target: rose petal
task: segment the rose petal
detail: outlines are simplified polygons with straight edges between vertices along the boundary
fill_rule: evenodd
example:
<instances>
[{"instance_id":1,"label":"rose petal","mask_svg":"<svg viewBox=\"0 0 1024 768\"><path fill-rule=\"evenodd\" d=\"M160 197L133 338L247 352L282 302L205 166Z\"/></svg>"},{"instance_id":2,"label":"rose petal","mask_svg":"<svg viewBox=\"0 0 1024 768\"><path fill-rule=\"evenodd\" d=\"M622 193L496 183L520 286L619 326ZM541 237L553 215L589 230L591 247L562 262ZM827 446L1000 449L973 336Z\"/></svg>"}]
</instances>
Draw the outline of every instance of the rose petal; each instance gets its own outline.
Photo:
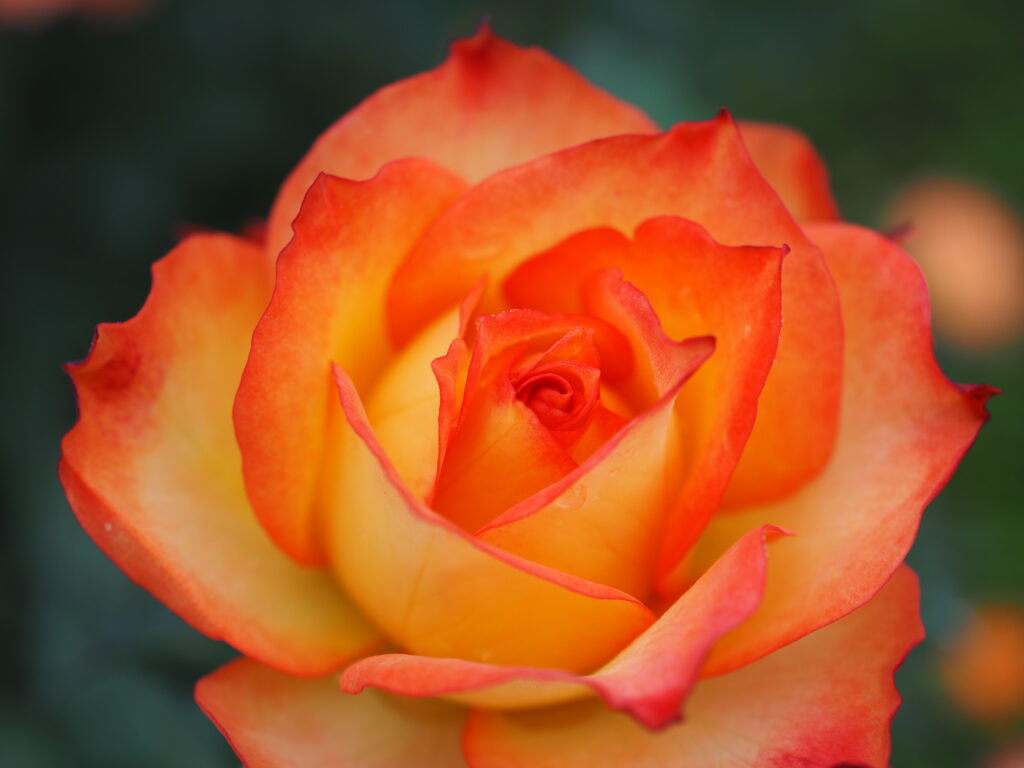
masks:
<instances>
[{"instance_id":1,"label":"rose petal","mask_svg":"<svg viewBox=\"0 0 1024 768\"><path fill-rule=\"evenodd\" d=\"M446 456L448 446L456 430L458 418L462 407L470 362L470 354L468 346L464 339L460 338L452 342L446 354L434 360L431 365L439 391L438 424L438 445L434 481L429 495L426 500L428 505L432 505L437 475L440 471Z\"/></svg>"},{"instance_id":2,"label":"rose petal","mask_svg":"<svg viewBox=\"0 0 1024 768\"><path fill-rule=\"evenodd\" d=\"M362 387L379 375L392 350L384 329L383 303L387 284L400 261L428 223L463 190L463 183L425 160L403 160L384 167L373 179L360 183L321 175L310 189L295 225L295 236L279 259L274 294L253 335L252 346L235 402L235 424L249 496L260 521L285 552L303 564L323 564L325 556L317 535L321 467L336 441L329 437L341 419L333 393L329 362L340 361Z\"/></svg>"},{"instance_id":3,"label":"rose petal","mask_svg":"<svg viewBox=\"0 0 1024 768\"><path fill-rule=\"evenodd\" d=\"M460 735L466 711L440 702L402 699L377 692L356 698L339 692L335 678L305 680L281 674L248 659L238 659L199 681L196 687L196 702L223 733L247 768L336 768L343 765L364 768L391 768L416 765L425 768L454 768L465 764L460 751Z\"/></svg>"},{"instance_id":4,"label":"rose petal","mask_svg":"<svg viewBox=\"0 0 1024 768\"><path fill-rule=\"evenodd\" d=\"M519 399L513 382L515 366L571 359L590 367L591 379L598 374L593 367L601 364L603 377L603 358L612 359L612 370L625 370L624 360L633 365L627 340L615 328L593 316L548 315L527 310L512 310L478 319L475 345L465 385L465 401L445 449L445 460L440 468L433 508L466 530L474 532L511 507L565 477L578 466L565 446L530 407Z\"/></svg>"},{"instance_id":5,"label":"rose petal","mask_svg":"<svg viewBox=\"0 0 1024 768\"><path fill-rule=\"evenodd\" d=\"M431 658L398 653L368 657L347 668L342 680L344 690L357 694L370 685L408 696L443 696L472 706L518 708L551 705L597 693L610 708L625 711L650 728L661 727L680 717L682 702L697 679L699 669L714 641L754 612L763 590L767 555L765 541L771 530L758 530L746 535L655 623L609 663L593 674L580 676L553 669L498 666L446 658Z\"/></svg>"},{"instance_id":6,"label":"rose petal","mask_svg":"<svg viewBox=\"0 0 1024 768\"><path fill-rule=\"evenodd\" d=\"M731 675L700 682L688 701L686 721L661 732L648 731L628 718L589 702L529 713L473 712L463 737L464 753L471 768L572 768L694 766L745 768L752 766L813 766L862 765L883 768L888 762L890 721L900 700L892 682L893 670L924 634L918 616L918 590L914 574L904 567L870 603L842 620Z\"/></svg>"},{"instance_id":7,"label":"rose petal","mask_svg":"<svg viewBox=\"0 0 1024 768\"><path fill-rule=\"evenodd\" d=\"M381 165L398 158L414 156L431 159L473 183L496 171L593 138L626 133L650 133L658 129L642 112L586 82L578 73L540 49L519 47L498 38L485 25L474 37L453 43L448 60L435 70L401 81L377 92L337 122L322 135L282 187L269 218L269 251L275 255L289 238L288 228L308 187L319 171L358 180L372 176Z\"/></svg>"},{"instance_id":8,"label":"rose petal","mask_svg":"<svg viewBox=\"0 0 1024 768\"><path fill-rule=\"evenodd\" d=\"M714 241L700 225L674 217L659 217L640 224L632 241L611 229L587 230L521 265L506 281L505 290L512 302L550 312L582 312L584 288L592 273L620 264L625 278L635 284L649 299L667 333L675 339L708 334L716 338L716 351L681 391L677 411L686 461L678 464L683 488L663 534L662 568L670 568L692 544L719 503L753 426L759 394L774 360L781 321L781 271L784 249L724 246Z\"/></svg>"},{"instance_id":9,"label":"rose petal","mask_svg":"<svg viewBox=\"0 0 1024 768\"><path fill-rule=\"evenodd\" d=\"M492 399L478 398L460 420L456 436L449 443L440 473L432 507L460 527L471 532L488 523L504 510L563 477L578 466L551 432L525 404L517 400L510 388Z\"/></svg>"},{"instance_id":10,"label":"rose petal","mask_svg":"<svg viewBox=\"0 0 1024 768\"><path fill-rule=\"evenodd\" d=\"M375 645L375 632L364 623L327 573L298 567L274 546L257 522L246 499L231 421L231 405L253 327L269 297L271 280L258 246L221 234L191 236L154 267L153 290L139 315L125 323L101 326L86 362L69 367L78 392L81 419L64 440L61 477L75 514L94 540L126 573L198 629L276 667L297 674L324 674Z\"/></svg>"},{"instance_id":11,"label":"rose petal","mask_svg":"<svg viewBox=\"0 0 1024 768\"><path fill-rule=\"evenodd\" d=\"M753 526L768 523L780 525L796 534L774 550L765 599L756 615L717 645L709 664L709 674L734 669L843 616L869 600L902 561L914 538L922 509L943 486L987 416L983 403L991 390L959 388L948 381L937 366L932 351L926 288L917 267L899 247L880 235L850 224L815 224L808 230L823 247L840 290L846 326L845 380L841 428L836 453L825 472L801 492L777 504L715 517L698 545L713 554Z\"/></svg>"},{"instance_id":12,"label":"rose petal","mask_svg":"<svg viewBox=\"0 0 1024 768\"><path fill-rule=\"evenodd\" d=\"M615 273L605 271L586 283L587 303L603 319L617 318L625 335L635 346L638 369L650 368L640 377L657 400L576 469L564 475L542 491L514 506L477 532L480 539L535 562L645 598L650 587L667 512L680 487L682 458L675 407L685 381L713 354L714 338L700 337L676 343L665 337L646 297Z\"/></svg>"},{"instance_id":13,"label":"rose petal","mask_svg":"<svg viewBox=\"0 0 1024 768\"><path fill-rule=\"evenodd\" d=\"M439 463L439 446L447 443L447 435L441 440L439 415L446 386L440 386L435 371L435 365L441 364L445 382L455 376L458 366L453 348L464 349L462 338L468 329L481 290L475 289L462 303L438 320L398 353L376 383L367 406L369 420L383 448L403 480L417 497L431 502ZM447 401L442 409L448 411Z\"/></svg>"},{"instance_id":14,"label":"rose petal","mask_svg":"<svg viewBox=\"0 0 1024 768\"><path fill-rule=\"evenodd\" d=\"M497 550L479 541L424 506L405 488L371 432L351 381L337 366L334 370L346 419L342 457L334 472L333 508L327 537L334 571L353 599L394 642L414 653L504 664L526 664L577 670L593 669L611 657L654 621L653 615L638 601L616 590L559 573Z\"/></svg>"},{"instance_id":15,"label":"rose petal","mask_svg":"<svg viewBox=\"0 0 1024 768\"><path fill-rule=\"evenodd\" d=\"M393 463L398 473L414 495L426 499L434 487L438 463L438 416L440 405L440 392L432 367L433 363L459 335L459 309L454 309L439 319L399 353L375 385L367 405L368 418L385 452Z\"/></svg>"},{"instance_id":16,"label":"rose petal","mask_svg":"<svg viewBox=\"0 0 1024 768\"><path fill-rule=\"evenodd\" d=\"M679 125L661 136L620 136L569 149L500 173L473 188L431 226L396 274L388 299L389 326L399 341L452 304L481 274L490 274L494 287L481 304L485 312L502 306L497 287L517 265L579 231L595 227L610 227L627 232L654 215L678 215L702 224L720 243L788 246L792 249L784 265L783 327L777 358L759 401L757 421L728 491L731 504L781 498L818 473L832 452L837 421L842 355L842 329L836 292L819 250L809 241L754 166L730 117L724 114L714 121Z\"/></svg>"},{"instance_id":17,"label":"rose petal","mask_svg":"<svg viewBox=\"0 0 1024 768\"><path fill-rule=\"evenodd\" d=\"M833 221L839 219L839 213L831 191L827 169L814 147L804 134L787 126L741 120L739 125L742 138L757 168L780 196L792 215L799 221Z\"/></svg>"}]
</instances>

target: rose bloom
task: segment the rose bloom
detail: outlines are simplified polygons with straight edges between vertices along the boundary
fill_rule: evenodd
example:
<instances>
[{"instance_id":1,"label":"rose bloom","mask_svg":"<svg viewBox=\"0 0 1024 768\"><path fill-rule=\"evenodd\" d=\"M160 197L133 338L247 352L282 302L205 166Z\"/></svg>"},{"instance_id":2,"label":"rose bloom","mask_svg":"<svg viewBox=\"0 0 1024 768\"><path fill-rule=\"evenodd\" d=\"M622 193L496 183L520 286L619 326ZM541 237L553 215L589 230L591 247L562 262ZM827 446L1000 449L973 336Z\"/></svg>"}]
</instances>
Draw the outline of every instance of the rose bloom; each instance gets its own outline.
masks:
<instances>
[{"instance_id":1,"label":"rose bloom","mask_svg":"<svg viewBox=\"0 0 1024 768\"><path fill-rule=\"evenodd\" d=\"M953 386L933 361L926 291L917 268L893 241L839 220L823 166L804 136L782 127L738 124L727 114L660 132L644 115L592 86L543 52L505 43L486 30L455 45L442 67L380 90L330 128L286 180L273 206L263 243L217 234L192 235L155 266L151 296L134 320L101 327L87 360L71 367L82 417L64 441L61 477L76 515L101 548L133 578L202 632L231 644L244 655L199 682L196 699L249 766L775 766L887 765L889 723L898 702L892 671L921 636L916 578L902 565L923 508L945 482L984 420L988 388Z\"/></svg>"}]
</instances>

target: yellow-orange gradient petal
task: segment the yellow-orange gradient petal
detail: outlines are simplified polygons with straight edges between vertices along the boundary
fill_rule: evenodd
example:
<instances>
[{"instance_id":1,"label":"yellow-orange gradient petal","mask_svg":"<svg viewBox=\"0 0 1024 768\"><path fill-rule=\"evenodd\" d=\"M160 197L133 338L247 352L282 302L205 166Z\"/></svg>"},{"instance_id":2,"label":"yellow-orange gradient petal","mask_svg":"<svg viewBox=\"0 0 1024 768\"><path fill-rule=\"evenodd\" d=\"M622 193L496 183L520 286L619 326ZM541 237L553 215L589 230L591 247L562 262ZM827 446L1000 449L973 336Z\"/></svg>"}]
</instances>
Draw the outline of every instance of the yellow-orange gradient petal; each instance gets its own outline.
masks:
<instances>
[{"instance_id":1,"label":"yellow-orange gradient petal","mask_svg":"<svg viewBox=\"0 0 1024 768\"><path fill-rule=\"evenodd\" d=\"M248 659L238 659L199 681L196 687L196 702L224 735L247 768L397 768L404 765L426 768L458 768L465 765L461 756L460 735L466 714L464 709L439 702L404 699L378 692L356 698L339 691L336 677L308 680L284 675Z\"/></svg>"},{"instance_id":2,"label":"yellow-orange gradient petal","mask_svg":"<svg viewBox=\"0 0 1024 768\"><path fill-rule=\"evenodd\" d=\"M355 602L387 636L412 653L502 664L547 666L576 671L592 670L613 656L655 620L649 609L622 592L565 575L510 555L477 540L421 504L402 483L371 432L352 382L339 368L334 369L346 418L341 457L335 473L328 541L333 569Z\"/></svg>"},{"instance_id":3,"label":"yellow-orange gradient petal","mask_svg":"<svg viewBox=\"0 0 1024 768\"><path fill-rule=\"evenodd\" d=\"M904 567L870 603L851 615L758 662L721 678L700 681L687 702L685 721L662 731L649 731L627 717L590 702L527 713L474 712L463 736L464 753L471 768L593 768L688 766L724 768L833 766L852 765L884 768L888 763L890 721L900 700L893 684L893 671L924 634L918 616L918 592L915 574Z\"/></svg>"},{"instance_id":4,"label":"yellow-orange gradient petal","mask_svg":"<svg viewBox=\"0 0 1024 768\"><path fill-rule=\"evenodd\" d=\"M840 218L831 190L827 168L807 137L795 129L781 125L748 121L740 121L739 127L744 142L757 168L780 196L792 215L799 221L833 221Z\"/></svg>"},{"instance_id":5,"label":"yellow-orange gradient petal","mask_svg":"<svg viewBox=\"0 0 1024 768\"><path fill-rule=\"evenodd\" d=\"M252 346L235 402L234 417L247 488L257 516L278 544L298 562L311 565L325 562L318 535L319 476L324 461L330 461L335 421L340 420L330 369L332 359L345 366L359 386L366 386L379 375L393 349L386 336L383 311L385 291L395 269L428 223L464 189L462 181L424 160L406 160L387 165L375 178L361 183L321 175L310 189L295 225L295 236L279 258L273 296L253 335ZM451 304L458 305L469 290Z\"/></svg>"},{"instance_id":6,"label":"yellow-orange gradient petal","mask_svg":"<svg viewBox=\"0 0 1024 768\"><path fill-rule=\"evenodd\" d=\"M60 475L75 513L94 540L125 572L198 629L276 667L295 674L324 674L373 646L376 634L363 622L326 572L298 567L273 545L254 517L243 488L240 460L231 425L231 404L247 353L250 334L269 297L271 280L258 247L240 239L218 235L193 235L154 267L153 289L142 311L127 323L102 325L86 362L70 367L79 397L80 421L64 440Z\"/></svg>"},{"instance_id":7,"label":"yellow-orange gradient petal","mask_svg":"<svg viewBox=\"0 0 1024 768\"><path fill-rule=\"evenodd\" d=\"M383 88L338 121L321 136L284 184L270 214L268 240L269 251L275 255L289 238L288 228L309 185L320 171L358 180L372 176L383 163L412 155L432 160L474 183L495 172L557 150L600 137L632 133L652 133L658 129L642 112L588 83L578 73L540 49L519 47L498 38L485 25L474 37L453 43L448 60L436 69Z\"/></svg>"},{"instance_id":8,"label":"yellow-orange gradient petal","mask_svg":"<svg viewBox=\"0 0 1024 768\"><path fill-rule=\"evenodd\" d=\"M467 329L480 291L475 291L460 304L436 321L396 355L374 386L367 407L369 420L385 452L408 487L419 498L428 500L432 498L439 460L440 430L439 415L442 405L442 392L434 369L435 361L442 357L457 369L458 363L446 355L457 339L456 349L462 349L461 339Z\"/></svg>"},{"instance_id":9,"label":"yellow-orange gradient petal","mask_svg":"<svg viewBox=\"0 0 1024 768\"><path fill-rule=\"evenodd\" d=\"M869 230L846 224L815 224L808 230L823 249L840 291L846 328L844 399L837 451L823 474L797 494L781 502L713 518L697 548L715 552L753 526L769 523L779 525L795 534L774 547L765 598L756 615L717 645L709 663L709 674L734 669L843 616L870 599L902 561L914 538L923 508L943 486L987 416L983 403L993 390L952 385L941 373L932 353L926 288L916 265L895 243Z\"/></svg>"},{"instance_id":10,"label":"yellow-orange gradient petal","mask_svg":"<svg viewBox=\"0 0 1024 768\"><path fill-rule=\"evenodd\" d=\"M394 654L367 657L348 668L342 679L343 689L355 694L371 686L410 696L423 697L444 696L458 702L489 708L525 708L564 702L598 694L609 708L626 711L647 727L657 728L679 719L684 699L693 685L710 647L721 635L748 617L757 605L763 590L767 557L766 538L778 532L766 529L752 532L739 541L652 625L618 656L593 674L580 676L554 669L499 666L453 659Z\"/></svg>"},{"instance_id":11,"label":"yellow-orange gradient petal","mask_svg":"<svg viewBox=\"0 0 1024 768\"><path fill-rule=\"evenodd\" d=\"M512 303L553 312L582 311L585 286L596 272L615 266L648 297L668 335L675 339L706 335L716 338L716 350L681 391L677 408L683 457L677 467L682 486L675 508L667 520L661 550L661 570L670 569L693 542L719 503L753 426L761 390L775 358L781 323L783 248L729 247L715 242L699 224L675 217L661 217L642 222L631 241L611 229L588 230L571 237L556 247L520 265L503 286Z\"/></svg>"},{"instance_id":12,"label":"yellow-orange gradient petal","mask_svg":"<svg viewBox=\"0 0 1024 768\"><path fill-rule=\"evenodd\" d=\"M662 215L678 215L702 224L718 242L731 245L789 246L791 251L783 266L783 325L776 360L759 401L757 421L728 491L728 500L735 504L779 498L817 474L832 452L836 430L842 360L842 329L836 290L818 248L810 242L752 162L733 121L725 114L710 122L682 124L659 136L620 136L562 151L495 175L468 192L430 227L397 273L388 298L389 323L396 340L408 339L423 324L447 309L484 274L490 274L492 288L481 304L485 312L503 306L500 288L504 278L522 262L586 228L607 227L631 233L643 220Z\"/></svg>"}]
</instances>

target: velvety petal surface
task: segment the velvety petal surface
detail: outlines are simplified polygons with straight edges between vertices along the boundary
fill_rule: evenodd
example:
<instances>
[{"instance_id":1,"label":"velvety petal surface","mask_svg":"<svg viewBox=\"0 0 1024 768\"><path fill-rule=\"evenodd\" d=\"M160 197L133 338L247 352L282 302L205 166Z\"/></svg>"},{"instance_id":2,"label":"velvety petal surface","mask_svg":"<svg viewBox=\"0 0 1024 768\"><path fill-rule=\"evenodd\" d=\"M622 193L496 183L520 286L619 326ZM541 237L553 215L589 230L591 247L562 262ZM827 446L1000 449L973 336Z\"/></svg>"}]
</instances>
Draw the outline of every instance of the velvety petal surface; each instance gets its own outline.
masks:
<instances>
[{"instance_id":1,"label":"velvety petal surface","mask_svg":"<svg viewBox=\"0 0 1024 768\"><path fill-rule=\"evenodd\" d=\"M431 159L473 183L499 170L569 146L609 135L654 132L658 128L640 111L588 83L576 71L537 48L522 48L498 38L485 25L474 37L454 43L447 61L436 69L383 88L338 121L321 136L282 187L269 217L269 251L275 255L289 238L289 226L309 185L320 171L357 180L373 176L382 164L403 157L417 156Z\"/></svg>"},{"instance_id":2,"label":"velvety petal surface","mask_svg":"<svg viewBox=\"0 0 1024 768\"><path fill-rule=\"evenodd\" d=\"M140 314L125 323L101 325L87 360L69 368L79 396L80 421L64 440L60 472L70 503L84 528L109 557L132 578L201 631L271 665L296 674L324 674L374 646L376 634L362 621L327 572L300 568L275 547L259 525L247 501L231 421L231 405L254 326L270 295L271 277L258 247L237 238L219 235L195 235L154 266L152 291Z\"/></svg>"},{"instance_id":3,"label":"velvety petal surface","mask_svg":"<svg viewBox=\"0 0 1024 768\"><path fill-rule=\"evenodd\" d=\"M840 764L886 768L889 751L889 724L900 700L893 684L893 671L924 634L918 616L918 591L915 575L904 567L870 603L851 615L762 660L726 676L699 682L687 703L686 720L663 731L649 731L631 719L590 702L527 713L474 712L463 736L465 756L471 768L611 768L625 765L646 768L677 766L831 768Z\"/></svg>"},{"instance_id":4,"label":"velvety petal surface","mask_svg":"<svg viewBox=\"0 0 1024 768\"><path fill-rule=\"evenodd\" d=\"M333 569L353 600L390 639L412 653L510 665L548 666L576 671L592 669L611 658L654 621L654 615L639 602L622 592L563 574L503 552L480 541L426 507L405 487L374 437L350 379L338 368L334 369L345 418L339 463L331 475L334 482L328 539Z\"/></svg>"},{"instance_id":5,"label":"velvety petal surface","mask_svg":"<svg viewBox=\"0 0 1024 768\"><path fill-rule=\"evenodd\" d=\"M404 765L431 768L458 768L465 766L460 747L460 734L467 711L441 702L404 699L376 691L358 698L341 692L334 677L309 680L287 676L245 658L231 662L200 681L196 688L196 702L225 736L247 768L397 768Z\"/></svg>"},{"instance_id":6,"label":"velvety petal surface","mask_svg":"<svg viewBox=\"0 0 1024 768\"><path fill-rule=\"evenodd\" d=\"M776 124L742 121L739 125L743 140L757 168L773 187L796 219L800 221L833 221L840 218L831 190L826 166L807 137L793 128Z\"/></svg>"},{"instance_id":7,"label":"velvety petal surface","mask_svg":"<svg viewBox=\"0 0 1024 768\"><path fill-rule=\"evenodd\" d=\"M717 645L709 663L709 674L736 668L841 617L863 604L882 586L904 558L914 538L923 508L941 489L987 417L984 405L991 389L960 387L949 382L939 369L932 352L927 293L918 268L895 243L869 230L846 224L816 224L807 230L823 248L841 294L846 330L844 394L841 426L836 452L824 473L795 495L779 503L713 518L698 546L713 558L719 550L753 526L772 522L794 533L774 548L765 598L756 615Z\"/></svg>"},{"instance_id":8,"label":"velvety petal surface","mask_svg":"<svg viewBox=\"0 0 1024 768\"><path fill-rule=\"evenodd\" d=\"M582 230L604 226L631 233L643 220L660 215L679 215L703 225L717 241L731 245L790 246L783 270L783 327L776 360L760 399L755 427L732 481L727 500L734 505L784 496L818 473L832 452L837 420L842 352L842 331L837 295L819 250L809 241L752 162L733 121L726 114L711 122L682 124L659 136L619 136L569 149L496 174L467 193L430 227L397 273L389 295L389 322L396 340L408 339L419 326L443 311L485 273L496 287L482 300L483 311L493 311L504 303L496 286L519 264ZM667 329L670 322L658 311Z\"/></svg>"},{"instance_id":9,"label":"velvety petal surface","mask_svg":"<svg viewBox=\"0 0 1024 768\"><path fill-rule=\"evenodd\" d=\"M693 686L709 649L722 634L746 619L756 607L763 590L767 557L766 538L773 530L753 531L738 542L644 633L606 665L592 674L580 676L554 669L499 666L453 659L396 654L372 656L355 663L343 674L342 687L355 694L371 686L414 697L445 696L462 703L489 708L523 708L558 703L597 693L608 707L627 712L647 727L658 728L680 718L683 700Z\"/></svg>"},{"instance_id":10,"label":"velvety petal surface","mask_svg":"<svg viewBox=\"0 0 1024 768\"><path fill-rule=\"evenodd\" d=\"M393 352L384 325L384 296L395 269L429 222L465 188L461 181L425 160L402 160L386 166L371 181L357 182L321 175L310 189L295 224L295 235L279 259L273 296L253 335L252 346L235 402L234 417L249 497L261 522L279 545L300 563L313 565L325 562L318 529L321 511L319 483L324 461L331 461L339 415L330 368L332 360L344 366L359 386L366 386L379 375ZM458 306L472 285L447 308Z\"/></svg>"}]
</instances>

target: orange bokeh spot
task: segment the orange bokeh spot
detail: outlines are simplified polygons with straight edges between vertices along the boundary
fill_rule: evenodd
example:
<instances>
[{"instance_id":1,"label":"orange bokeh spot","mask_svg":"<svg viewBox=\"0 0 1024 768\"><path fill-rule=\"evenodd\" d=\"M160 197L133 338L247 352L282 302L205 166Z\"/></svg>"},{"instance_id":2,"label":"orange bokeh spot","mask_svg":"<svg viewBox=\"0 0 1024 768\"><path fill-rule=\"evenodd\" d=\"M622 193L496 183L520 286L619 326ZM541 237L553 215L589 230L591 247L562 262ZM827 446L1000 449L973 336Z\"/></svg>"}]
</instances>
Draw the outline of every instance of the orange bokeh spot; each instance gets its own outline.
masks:
<instances>
[{"instance_id":1,"label":"orange bokeh spot","mask_svg":"<svg viewBox=\"0 0 1024 768\"><path fill-rule=\"evenodd\" d=\"M1024 333L1024 224L1005 204L984 190L965 182L936 178L907 187L890 205L888 220L894 226L910 224L905 245L924 272L928 282L937 329L951 342L966 349L985 349L1009 343Z\"/></svg>"},{"instance_id":2,"label":"orange bokeh spot","mask_svg":"<svg viewBox=\"0 0 1024 768\"><path fill-rule=\"evenodd\" d=\"M1008 605L990 605L979 608L960 632L941 661L941 672L951 698L969 716L985 722L1002 722L1024 714L1024 609Z\"/></svg>"}]
</instances>

